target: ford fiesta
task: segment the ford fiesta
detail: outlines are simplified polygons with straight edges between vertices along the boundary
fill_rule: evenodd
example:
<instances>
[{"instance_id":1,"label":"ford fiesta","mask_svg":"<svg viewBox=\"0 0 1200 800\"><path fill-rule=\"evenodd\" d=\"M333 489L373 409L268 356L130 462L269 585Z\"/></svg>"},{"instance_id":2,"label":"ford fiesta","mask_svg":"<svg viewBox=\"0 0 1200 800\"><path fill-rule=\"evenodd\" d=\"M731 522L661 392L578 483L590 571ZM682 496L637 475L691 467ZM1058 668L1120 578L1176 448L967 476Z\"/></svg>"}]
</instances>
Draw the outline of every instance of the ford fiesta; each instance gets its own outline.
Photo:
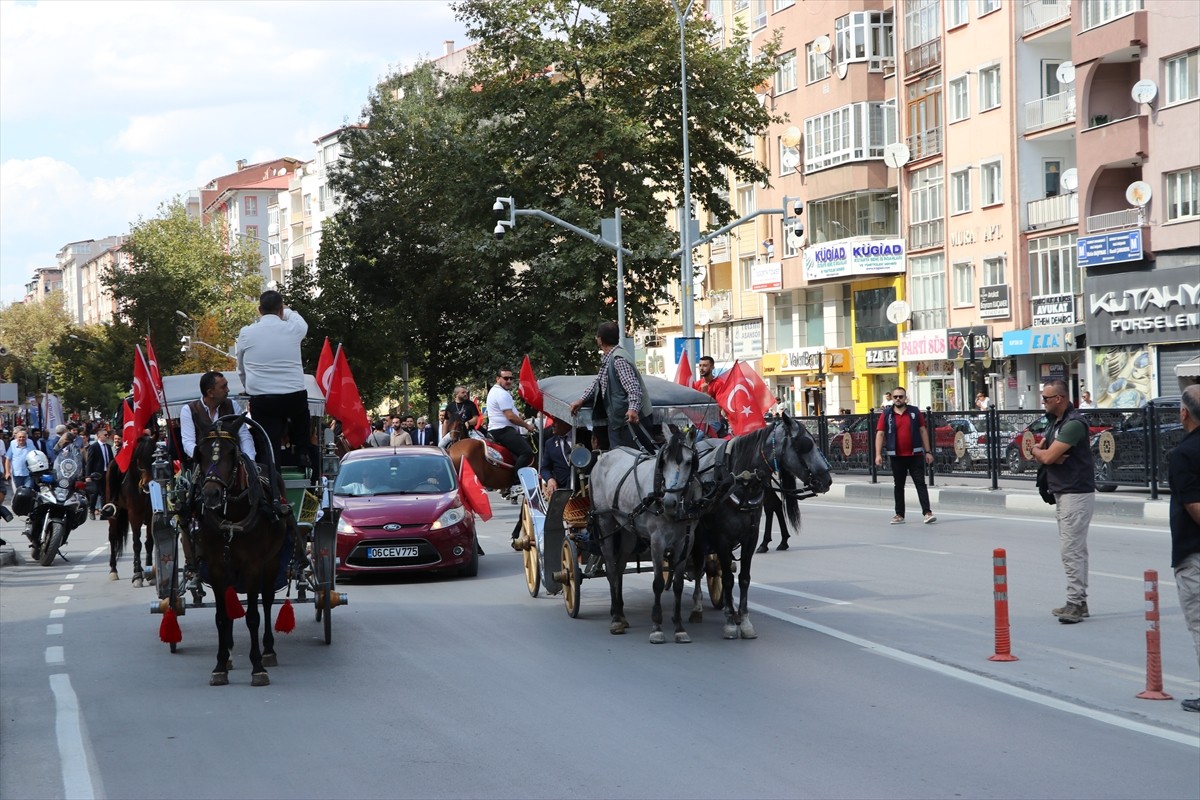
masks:
<instances>
[{"instance_id":1,"label":"ford fiesta","mask_svg":"<svg viewBox=\"0 0 1200 800\"><path fill-rule=\"evenodd\" d=\"M440 449L413 446L390 448L365 448L345 455L333 489L333 505L341 510L336 539L337 570L338 578L388 572L448 571L467 576L477 576L479 559L473 515L461 503L456 475L450 458Z\"/></svg>"}]
</instances>

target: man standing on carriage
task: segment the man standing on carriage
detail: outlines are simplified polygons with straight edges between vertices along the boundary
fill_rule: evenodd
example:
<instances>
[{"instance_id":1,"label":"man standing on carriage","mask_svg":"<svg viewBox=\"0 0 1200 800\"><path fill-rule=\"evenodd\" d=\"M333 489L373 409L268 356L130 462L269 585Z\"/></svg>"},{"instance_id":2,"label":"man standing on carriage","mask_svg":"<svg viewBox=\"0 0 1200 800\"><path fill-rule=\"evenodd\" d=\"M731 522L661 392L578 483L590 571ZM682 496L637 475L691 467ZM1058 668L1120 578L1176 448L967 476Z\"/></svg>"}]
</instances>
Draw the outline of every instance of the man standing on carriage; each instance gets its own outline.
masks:
<instances>
[{"instance_id":1,"label":"man standing on carriage","mask_svg":"<svg viewBox=\"0 0 1200 800\"><path fill-rule=\"evenodd\" d=\"M654 450L653 443L642 422L652 420L653 408L643 380L635 365L633 355L619 345L619 327L615 321L606 321L599 325L595 339L603 354L597 377L582 396L571 405L571 412L573 416L585 405L591 404L594 430L603 450L624 446Z\"/></svg>"},{"instance_id":2,"label":"man standing on carriage","mask_svg":"<svg viewBox=\"0 0 1200 800\"><path fill-rule=\"evenodd\" d=\"M524 434L517 431L537 432L535 426L522 418L517 412L514 400L511 393L511 387L514 376L511 369L502 368L497 371L496 382L489 391L487 398L488 420L488 433L493 439L511 452L514 460L513 467L513 479L520 469L531 464L533 460L533 452Z\"/></svg>"}]
</instances>

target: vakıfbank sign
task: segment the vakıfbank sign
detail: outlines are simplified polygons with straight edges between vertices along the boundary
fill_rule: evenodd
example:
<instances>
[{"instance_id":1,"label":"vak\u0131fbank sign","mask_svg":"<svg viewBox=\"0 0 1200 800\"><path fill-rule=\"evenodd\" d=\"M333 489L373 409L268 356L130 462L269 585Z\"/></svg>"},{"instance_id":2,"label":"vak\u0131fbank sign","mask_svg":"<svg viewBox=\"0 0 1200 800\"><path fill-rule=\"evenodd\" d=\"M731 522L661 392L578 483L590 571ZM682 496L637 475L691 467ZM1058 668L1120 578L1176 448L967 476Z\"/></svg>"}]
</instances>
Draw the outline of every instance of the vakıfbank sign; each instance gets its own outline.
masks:
<instances>
[{"instance_id":1,"label":"vak\u0131fbank sign","mask_svg":"<svg viewBox=\"0 0 1200 800\"><path fill-rule=\"evenodd\" d=\"M903 273L905 269L905 251L903 239L871 240L853 240L847 239L812 245L804 253L805 277L808 281L854 276Z\"/></svg>"}]
</instances>

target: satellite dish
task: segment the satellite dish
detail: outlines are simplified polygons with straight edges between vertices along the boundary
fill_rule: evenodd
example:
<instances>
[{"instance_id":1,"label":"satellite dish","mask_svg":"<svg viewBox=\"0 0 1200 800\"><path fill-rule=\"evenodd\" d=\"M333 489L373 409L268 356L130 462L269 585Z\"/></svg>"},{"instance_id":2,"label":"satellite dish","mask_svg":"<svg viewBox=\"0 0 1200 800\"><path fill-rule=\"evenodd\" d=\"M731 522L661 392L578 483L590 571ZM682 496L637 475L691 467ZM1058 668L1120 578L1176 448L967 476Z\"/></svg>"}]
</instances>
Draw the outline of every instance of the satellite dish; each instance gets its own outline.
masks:
<instances>
[{"instance_id":1,"label":"satellite dish","mask_svg":"<svg viewBox=\"0 0 1200 800\"><path fill-rule=\"evenodd\" d=\"M812 43L812 51L818 55L825 55L830 51L832 44L830 37L826 35L820 35Z\"/></svg>"},{"instance_id":2,"label":"satellite dish","mask_svg":"<svg viewBox=\"0 0 1200 800\"><path fill-rule=\"evenodd\" d=\"M711 320L711 315L707 309L698 309L696 312L696 317L695 321L697 325L706 326L710 324Z\"/></svg>"},{"instance_id":3,"label":"satellite dish","mask_svg":"<svg viewBox=\"0 0 1200 800\"><path fill-rule=\"evenodd\" d=\"M1132 205L1141 208L1145 206L1150 200L1152 196L1152 190L1150 184L1144 181L1135 181L1128 186L1126 190L1125 196L1128 202Z\"/></svg>"},{"instance_id":4,"label":"satellite dish","mask_svg":"<svg viewBox=\"0 0 1200 800\"><path fill-rule=\"evenodd\" d=\"M781 137L781 141L786 147L794 148L801 142L802 132L797 126L789 126L784 132Z\"/></svg>"},{"instance_id":5,"label":"satellite dish","mask_svg":"<svg viewBox=\"0 0 1200 800\"><path fill-rule=\"evenodd\" d=\"M1078 187L1078 174L1076 168L1070 168L1063 172L1060 179L1060 186L1067 192L1074 192Z\"/></svg>"},{"instance_id":6,"label":"satellite dish","mask_svg":"<svg viewBox=\"0 0 1200 800\"><path fill-rule=\"evenodd\" d=\"M693 274L693 283L697 285L702 284L706 277L707 273L707 269L705 265L701 264L694 265Z\"/></svg>"},{"instance_id":7,"label":"satellite dish","mask_svg":"<svg viewBox=\"0 0 1200 800\"><path fill-rule=\"evenodd\" d=\"M782 163L784 167L790 170L794 169L799 165L800 159L798 151L793 147L786 147L783 151L781 158Z\"/></svg>"},{"instance_id":8,"label":"satellite dish","mask_svg":"<svg viewBox=\"0 0 1200 800\"><path fill-rule=\"evenodd\" d=\"M1135 102L1145 105L1151 104L1157 95L1158 88L1155 82L1149 79L1144 79L1136 82L1131 89L1131 96Z\"/></svg>"},{"instance_id":9,"label":"satellite dish","mask_svg":"<svg viewBox=\"0 0 1200 800\"><path fill-rule=\"evenodd\" d=\"M897 300L890 303L886 310L886 319L894 324L900 324L906 322L910 319L912 310L910 305L905 301L901 300Z\"/></svg>"},{"instance_id":10,"label":"satellite dish","mask_svg":"<svg viewBox=\"0 0 1200 800\"><path fill-rule=\"evenodd\" d=\"M1056 77L1059 83L1065 85L1069 85L1073 83L1075 79L1075 67L1072 62L1067 61L1060 64L1056 71Z\"/></svg>"},{"instance_id":11,"label":"satellite dish","mask_svg":"<svg viewBox=\"0 0 1200 800\"><path fill-rule=\"evenodd\" d=\"M883 160L888 167L898 169L904 166L911 159L911 153L908 147L903 143L897 142L885 146L883 156Z\"/></svg>"},{"instance_id":12,"label":"satellite dish","mask_svg":"<svg viewBox=\"0 0 1200 800\"><path fill-rule=\"evenodd\" d=\"M843 61L837 64L837 72L839 79L846 79L848 72L848 63Z\"/></svg>"}]
</instances>

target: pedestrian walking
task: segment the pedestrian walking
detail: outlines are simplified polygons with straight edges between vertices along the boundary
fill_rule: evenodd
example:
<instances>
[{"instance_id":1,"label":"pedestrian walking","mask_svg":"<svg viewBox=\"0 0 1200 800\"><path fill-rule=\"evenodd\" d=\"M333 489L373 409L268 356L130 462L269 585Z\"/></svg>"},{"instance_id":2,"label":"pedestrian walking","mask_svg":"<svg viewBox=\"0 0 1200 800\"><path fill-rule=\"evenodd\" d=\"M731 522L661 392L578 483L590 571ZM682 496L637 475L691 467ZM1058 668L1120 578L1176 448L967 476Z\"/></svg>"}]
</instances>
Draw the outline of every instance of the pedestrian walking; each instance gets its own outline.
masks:
<instances>
[{"instance_id":1,"label":"pedestrian walking","mask_svg":"<svg viewBox=\"0 0 1200 800\"><path fill-rule=\"evenodd\" d=\"M14 438L7 451L4 471L5 477L11 484L14 491L25 486L34 487L31 475L26 463L28 456L33 452L43 452L36 448L30 443L27 432L22 428L17 428L14 432Z\"/></svg>"},{"instance_id":2,"label":"pedestrian walking","mask_svg":"<svg viewBox=\"0 0 1200 800\"><path fill-rule=\"evenodd\" d=\"M108 465L112 460L114 455L108 442L107 429L101 428L96 431L96 441L88 446L86 453L85 470L87 477L85 492L87 499L87 505L92 519L96 519L101 504L104 498L103 488Z\"/></svg>"},{"instance_id":3,"label":"pedestrian walking","mask_svg":"<svg viewBox=\"0 0 1200 800\"><path fill-rule=\"evenodd\" d=\"M1044 466L1049 493L1054 496L1060 540L1060 552L1067 579L1067 596L1065 605L1051 610L1061 623L1075 624L1090 616L1087 602L1088 568L1087 536L1095 505L1095 478L1088 423L1070 403L1066 381L1056 379L1043 384L1041 395L1050 423L1043 440L1035 445L1032 451L1033 458Z\"/></svg>"},{"instance_id":4,"label":"pedestrian walking","mask_svg":"<svg viewBox=\"0 0 1200 800\"><path fill-rule=\"evenodd\" d=\"M905 387L897 387L890 392L891 405L885 407L877 425L875 464L881 466L884 452L890 457L894 486L894 501L895 513L890 524L903 524L905 520L905 486L907 477L911 476L920 503L924 524L930 524L937 520L932 511L925 479L925 464L934 462L925 417L919 409L907 405L907 393Z\"/></svg>"},{"instance_id":5,"label":"pedestrian walking","mask_svg":"<svg viewBox=\"0 0 1200 800\"><path fill-rule=\"evenodd\" d=\"M1170 525L1172 545L1171 565L1175 575L1180 604L1186 624L1191 634L1197 654L1197 666L1200 667L1200 385L1190 385L1183 391L1180 412L1180 421L1187 435L1171 452L1169 462L1169 479L1171 491L1170 510ZM1181 700L1182 709L1193 712L1200 712L1200 697Z\"/></svg>"}]
</instances>

